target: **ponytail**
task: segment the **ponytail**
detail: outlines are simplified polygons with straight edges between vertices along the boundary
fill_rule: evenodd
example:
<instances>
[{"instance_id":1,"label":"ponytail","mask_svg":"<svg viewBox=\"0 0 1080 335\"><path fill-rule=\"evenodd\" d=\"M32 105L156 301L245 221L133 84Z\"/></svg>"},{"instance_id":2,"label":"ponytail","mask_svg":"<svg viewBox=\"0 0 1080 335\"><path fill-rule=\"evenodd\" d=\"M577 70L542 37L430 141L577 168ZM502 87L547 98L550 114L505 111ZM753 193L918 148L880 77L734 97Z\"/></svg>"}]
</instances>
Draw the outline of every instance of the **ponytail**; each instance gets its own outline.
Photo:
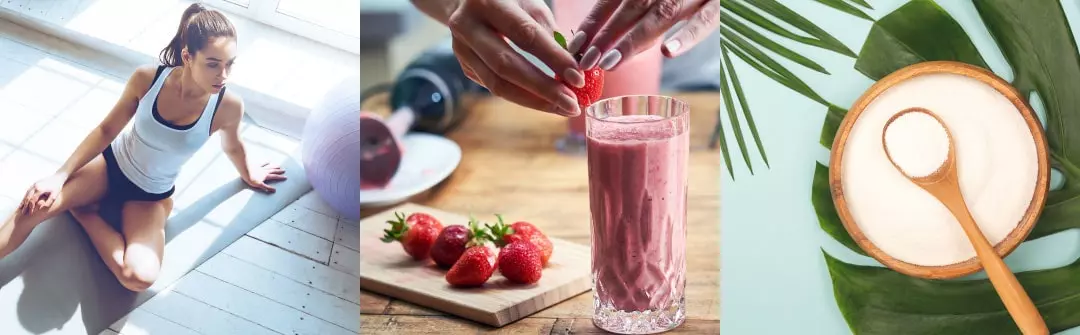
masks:
<instances>
[{"instance_id":1,"label":"ponytail","mask_svg":"<svg viewBox=\"0 0 1080 335\"><path fill-rule=\"evenodd\" d=\"M182 52L185 48L192 56L206 45L211 38L218 37L236 37L235 28L223 14L215 10L208 9L199 3L193 3L183 12L177 32L170 42L160 53L160 61L163 65L174 67L183 65Z\"/></svg>"}]
</instances>

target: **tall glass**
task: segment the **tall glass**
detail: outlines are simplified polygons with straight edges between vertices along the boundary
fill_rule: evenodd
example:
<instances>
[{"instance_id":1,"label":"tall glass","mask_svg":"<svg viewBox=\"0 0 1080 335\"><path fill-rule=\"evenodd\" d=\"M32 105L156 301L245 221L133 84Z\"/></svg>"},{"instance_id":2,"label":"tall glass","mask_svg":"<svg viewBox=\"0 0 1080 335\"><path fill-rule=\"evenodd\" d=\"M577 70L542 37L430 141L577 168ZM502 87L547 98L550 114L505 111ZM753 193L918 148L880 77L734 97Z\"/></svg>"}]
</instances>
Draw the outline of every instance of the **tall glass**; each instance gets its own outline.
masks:
<instances>
[{"instance_id":1,"label":"tall glass","mask_svg":"<svg viewBox=\"0 0 1080 335\"><path fill-rule=\"evenodd\" d=\"M689 106L684 102L665 96L624 96L602 100L586 109L586 140L591 218L592 264L594 307L593 321L596 326L610 332L625 334L649 334L669 330L681 324L685 318L684 296L686 265L685 252L688 181L687 165L689 148Z\"/></svg>"},{"instance_id":2,"label":"tall glass","mask_svg":"<svg viewBox=\"0 0 1080 335\"><path fill-rule=\"evenodd\" d=\"M660 88L663 60L660 48L662 39L658 39L654 45L647 50L630 58L624 58L618 69L605 73L605 80L600 99L630 95L652 95L659 94ZM553 13L559 30L566 35L568 40L572 38L571 29L576 31L589 12L596 4L597 0L552 0ZM583 109L582 114L577 117L568 118L568 134L557 143L558 148L563 152L581 154L585 146L585 129L586 117Z\"/></svg>"}]
</instances>

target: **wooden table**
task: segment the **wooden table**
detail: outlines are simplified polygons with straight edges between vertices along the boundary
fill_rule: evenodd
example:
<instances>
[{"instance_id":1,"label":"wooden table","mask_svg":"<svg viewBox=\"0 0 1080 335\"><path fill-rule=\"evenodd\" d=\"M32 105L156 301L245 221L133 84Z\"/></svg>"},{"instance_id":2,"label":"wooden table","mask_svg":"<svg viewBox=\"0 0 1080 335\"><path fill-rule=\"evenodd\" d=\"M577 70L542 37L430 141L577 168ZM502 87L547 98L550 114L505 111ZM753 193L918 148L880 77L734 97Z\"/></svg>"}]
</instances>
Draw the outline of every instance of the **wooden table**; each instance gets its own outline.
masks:
<instances>
[{"instance_id":1,"label":"wooden table","mask_svg":"<svg viewBox=\"0 0 1080 335\"><path fill-rule=\"evenodd\" d=\"M449 179L434 189L410 201L453 212L486 215L498 213L531 221L548 235L587 245L590 232L586 157L566 155L556 152L553 143L567 131L565 119L516 106L501 99L494 98L481 101L473 108L474 114L463 125L448 136L462 147L464 157L459 167ZM686 297L688 318L684 325L669 333L714 334L719 333L719 189L721 173L720 151L706 148L722 99L714 92L676 95L691 104L691 146L689 176L690 181L688 213L687 278ZM472 333L521 334L562 334L603 333L591 323L592 292L587 292L504 327L494 328L371 292L361 291L361 334L468 334ZM370 209L361 214L366 217L383 209Z\"/></svg>"}]
</instances>

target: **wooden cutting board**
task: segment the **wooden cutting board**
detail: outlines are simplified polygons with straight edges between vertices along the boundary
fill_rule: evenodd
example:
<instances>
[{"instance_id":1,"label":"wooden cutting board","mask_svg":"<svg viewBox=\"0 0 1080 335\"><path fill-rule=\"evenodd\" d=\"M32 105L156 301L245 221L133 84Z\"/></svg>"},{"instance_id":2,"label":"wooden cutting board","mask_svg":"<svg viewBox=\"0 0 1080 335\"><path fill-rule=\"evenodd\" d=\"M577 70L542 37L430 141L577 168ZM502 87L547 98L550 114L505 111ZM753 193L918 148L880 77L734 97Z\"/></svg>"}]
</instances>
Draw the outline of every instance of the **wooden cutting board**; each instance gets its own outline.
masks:
<instances>
[{"instance_id":1,"label":"wooden cutting board","mask_svg":"<svg viewBox=\"0 0 1080 335\"><path fill-rule=\"evenodd\" d=\"M512 283L496 272L482 288L462 289L450 287L444 278L446 271L439 268L429 259L423 262L415 261L405 253L400 243L385 243L380 240L388 226L387 221L394 219L394 212L401 212L406 215L416 212L425 212L439 219L445 227L454 224L468 225L468 216L443 211L415 204L407 203L361 220L360 253L360 287L364 289L496 327L503 326L587 291L591 290L591 265L590 250L588 246L549 237L554 245L553 254L538 283L526 286ZM507 224L528 219L503 216ZM478 217L484 223L488 217Z\"/></svg>"}]
</instances>

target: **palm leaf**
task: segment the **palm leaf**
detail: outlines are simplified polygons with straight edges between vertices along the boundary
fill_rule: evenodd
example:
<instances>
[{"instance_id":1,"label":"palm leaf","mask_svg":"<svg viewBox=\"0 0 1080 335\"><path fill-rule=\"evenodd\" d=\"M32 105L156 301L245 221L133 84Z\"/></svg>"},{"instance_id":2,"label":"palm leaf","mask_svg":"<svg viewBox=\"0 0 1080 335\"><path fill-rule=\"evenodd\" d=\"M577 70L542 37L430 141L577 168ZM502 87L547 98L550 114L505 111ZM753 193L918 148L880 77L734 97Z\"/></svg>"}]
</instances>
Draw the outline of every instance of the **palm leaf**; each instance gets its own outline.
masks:
<instances>
[{"instance_id":1,"label":"palm leaf","mask_svg":"<svg viewBox=\"0 0 1080 335\"><path fill-rule=\"evenodd\" d=\"M753 173L753 170L743 137L742 130L739 124L735 109L733 105L730 92L726 84L726 78L725 71L721 70L721 81L725 82L721 89L724 99L725 105L735 138L741 154L751 173ZM736 94L742 106L745 111L745 98L742 94L741 85L733 78L732 83L736 90ZM721 44L722 54L725 60L729 59L725 45ZM716 129L713 133L723 133L723 129ZM725 160L730 164L730 157L725 155ZM728 71L734 75L733 68L728 67ZM729 172L734 178L730 165L729 167ZM728 150L723 150L726 154ZM729 60L726 64L730 64ZM724 146L726 148L726 142Z\"/></svg>"},{"instance_id":2,"label":"palm leaf","mask_svg":"<svg viewBox=\"0 0 1080 335\"><path fill-rule=\"evenodd\" d=\"M753 168L736 107L736 101L761 157L767 168L769 163L744 92L730 56L734 55L765 76L790 89L810 99L827 106L834 107L801 79L767 52L788 60L799 66L827 75L828 71L821 65L759 32L755 27L795 42L831 51L854 58L856 54L837 39L807 19L775 0L721 0L720 26L722 58L724 63L721 67L721 91L724 101L724 107L719 116L710 140L710 147L715 148L719 145L723 151L723 158L733 179L731 156L728 152L724 121L726 111L727 124L731 127L737 147L750 173L753 174ZM872 19L856 7L841 0L816 0L838 10L865 19ZM849 0L866 7L870 6L862 0ZM781 23L799 30L802 34L783 27Z\"/></svg>"},{"instance_id":3,"label":"palm leaf","mask_svg":"<svg viewBox=\"0 0 1080 335\"><path fill-rule=\"evenodd\" d=\"M720 31L723 37L727 37L729 41L722 41L722 44L732 43L737 54L746 61L752 60L760 64L767 69L763 70L755 66L759 71L780 83L801 94L813 100L828 106L829 102L819 95L807 84L791 72L760 50L738 36L725 29L724 27L720 27Z\"/></svg>"},{"instance_id":4,"label":"palm leaf","mask_svg":"<svg viewBox=\"0 0 1080 335\"><path fill-rule=\"evenodd\" d=\"M863 0L848 0L850 1L864 7L868 9L874 9L867 1Z\"/></svg>"},{"instance_id":5,"label":"palm leaf","mask_svg":"<svg viewBox=\"0 0 1080 335\"><path fill-rule=\"evenodd\" d=\"M730 175L734 180L734 172L729 152L727 149L727 143L723 125L723 119L721 116L717 121L712 137L712 143L713 147L718 142L723 148L721 152L725 164ZM721 90L723 101L727 110L733 110L734 108L725 70L722 66L720 69ZM737 130L738 128L737 119L731 119L730 121ZM724 47L722 43L722 48Z\"/></svg>"},{"instance_id":6,"label":"palm leaf","mask_svg":"<svg viewBox=\"0 0 1080 335\"><path fill-rule=\"evenodd\" d=\"M815 0L815 1L844 12L863 19L870 21L874 21L874 19L853 5L849 3L844 0Z\"/></svg>"},{"instance_id":7,"label":"palm leaf","mask_svg":"<svg viewBox=\"0 0 1080 335\"><path fill-rule=\"evenodd\" d=\"M744 24L731 16L721 16L720 20L723 25L722 28L729 28L742 35L748 39L796 63L824 74L830 74L826 69L817 63L778 43L768 39L766 36L756 31L748 25Z\"/></svg>"},{"instance_id":8,"label":"palm leaf","mask_svg":"<svg viewBox=\"0 0 1080 335\"><path fill-rule=\"evenodd\" d=\"M823 48L854 58L856 54L837 39L794 11L774 0L743 0L781 21L810 35L810 37L799 35L784 28L748 7L735 0L722 1L722 7L731 11L735 14L769 31L798 42Z\"/></svg>"},{"instance_id":9,"label":"palm leaf","mask_svg":"<svg viewBox=\"0 0 1080 335\"><path fill-rule=\"evenodd\" d=\"M769 163L759 135L740 83L726 48L722 43L721 47L725 65L731 76L735 92L748 127L755 142L759 153L767 168ZM749 158L746 154L745 149L743 149L744 156L749 166ZM729 114L732 119L735 119L735 116Z\"/></svg>"}]
</instances>

